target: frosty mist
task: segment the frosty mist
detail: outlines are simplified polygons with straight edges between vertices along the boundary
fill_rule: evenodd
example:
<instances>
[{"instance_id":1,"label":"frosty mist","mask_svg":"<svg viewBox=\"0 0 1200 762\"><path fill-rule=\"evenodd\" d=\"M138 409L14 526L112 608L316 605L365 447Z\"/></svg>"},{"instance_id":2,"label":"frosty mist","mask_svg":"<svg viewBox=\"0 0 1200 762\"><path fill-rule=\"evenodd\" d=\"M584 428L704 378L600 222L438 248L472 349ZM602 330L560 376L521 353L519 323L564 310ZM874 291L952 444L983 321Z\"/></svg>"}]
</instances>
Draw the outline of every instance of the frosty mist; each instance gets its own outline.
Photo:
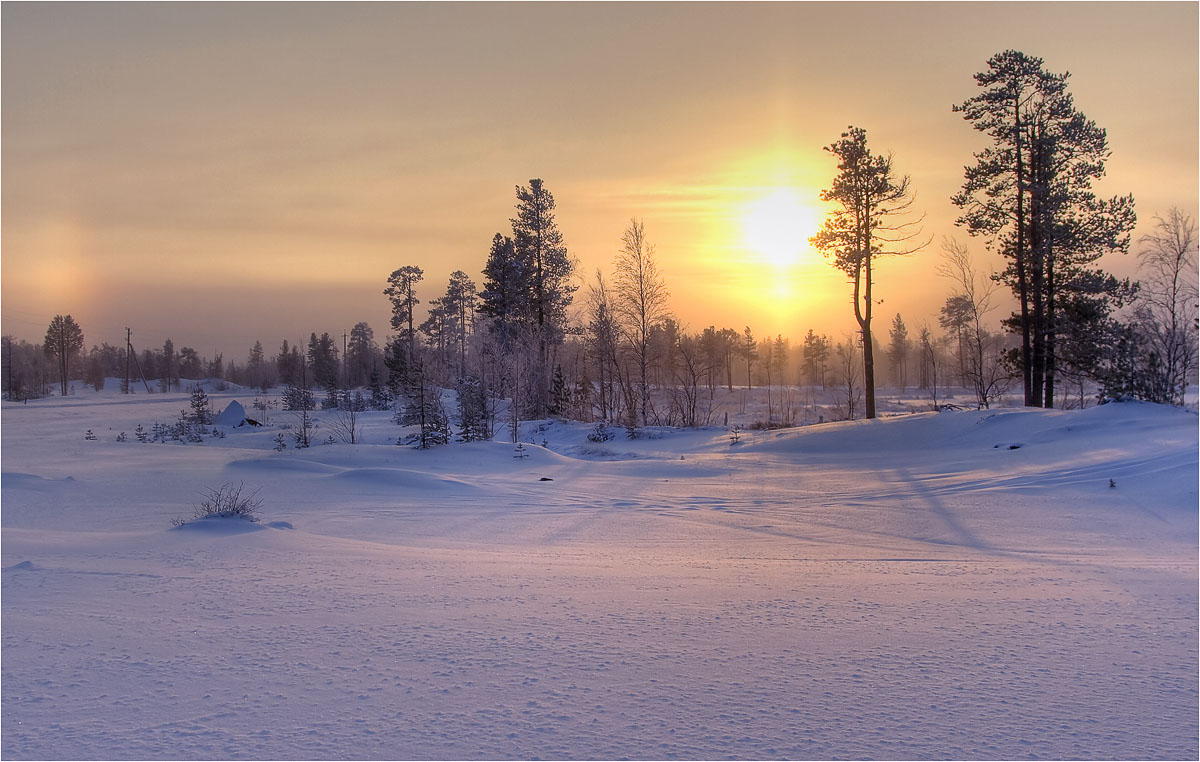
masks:
<instances>
[{"instance_id":1,"label":"frosty mist","mask_svg":"<svg viewBox=\"0 0 1200 762\"><path fill-rule=\"evenodd\" d=\"M931 159L897 152L872 124L839 125L810 147L820 186L757 188L742 221L757 302L831 298L794 290L802 251L836 279L837 314L772 335L678 287L697 278L678 251L664 256L655 209L625 211L603 261L577 247L563 210L605 206L600 193L560 194L550 174L490 191L508 205L470 245L477 261L464 268L413 247L362 289L347 275L357 314L343 329L321 324L321 290L243 330L263 333L234 357L193 337L89 325L82 307L5 319L2 362L2 754L9 759L82 758L504 759L1191 758L1197 756L1197 226L1187 203L1142 211L1129 190L1101 184L1114 153L1066 73L1027 53L1007 49L986 59L943 115L976 141L970 151L941 157L960 187L930 201L910 172ZM917 263L941 295L928 309L897 309L906 286L885 276L896 261ZM944 227L930 204L955 210Z\"/></svg>"}]
</instances>

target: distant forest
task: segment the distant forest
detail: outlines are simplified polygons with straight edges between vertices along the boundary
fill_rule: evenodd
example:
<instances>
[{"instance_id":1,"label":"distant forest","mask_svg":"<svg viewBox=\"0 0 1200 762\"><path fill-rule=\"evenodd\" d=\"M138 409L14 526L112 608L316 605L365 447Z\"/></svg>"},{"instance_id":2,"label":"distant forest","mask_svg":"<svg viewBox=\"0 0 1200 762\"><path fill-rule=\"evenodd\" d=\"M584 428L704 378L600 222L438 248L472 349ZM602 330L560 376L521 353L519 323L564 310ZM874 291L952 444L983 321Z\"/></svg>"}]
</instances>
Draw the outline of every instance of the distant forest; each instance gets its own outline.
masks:
<instances>
[{"instance_id":1,"label":"distant forest","mask_svg":"<svg viewBox=\"0 0 1200 762\"><path fill-rule=\"evenodd\" d=\"M56 315L40 345L3 336L3 391L9 401L70 393L73 382L102 389L108 379L120 379L125 391L169 391L205 378L266 390L283 385L287 404L312 405L310 390L324 390L326 406L371 406L446 431L442 394L454 390L466 439L493 436L499 399L515 429L517 419L555 417L628 426L694 426L714 423L704 402L720 387L817 387L836 390L846 417L875 417L875 387L927 390L933 407L947 385L969 390L980 408L1013 393L1031 407L1079 406L1091 399L1140 399L1179 405L1197 370L1197 228L1194 218L1175 208L1155 216L1153 231L1137 240L1138 281L1119 280L1096 265L1102 254L1129 251L1135 221L1133 196L1099 199L1091 188L1109 156L1105 132L1075 107L1065 75L1046 72L1041 59L1005 50L974 76L980 91L953 109L990 141L966 168L961 191L953 197L961 230L1004 258L1001 273L981 273L964 242L947 237L930 270L948 284L937 325L909 325L900 314L877 315L872 266L877 257L909 254L931 245L910 213L909 179L894 168L892 155L871 150L865 129L852 127L825 149L838 163L822 199L835 207L810 243L849 278L857 330L843 335L756 336L750 326L709 327L691 332L672 316L669 284L658 269L654 245L642 220L629 221L610 271L582 275L555 220L555 198L539 178L517 187L514 218L491 241L478 283L462 270L450 273L444 294L422 305L415 292L427 273L415 265L400 266L380 285L393 310L388 333L381 341L364 321L345 334L311 333L305 347L283 341L271 351L257 341L244 358L205 357L168 339L162 347L130 351L123 338L85 348L84 331L69 315ZM783 405L769 408L765 426L791 425L792 412ZM1000 290L1010 290L1019 306L1010 315L998 315Z\"/></svg>"}]
</instances>

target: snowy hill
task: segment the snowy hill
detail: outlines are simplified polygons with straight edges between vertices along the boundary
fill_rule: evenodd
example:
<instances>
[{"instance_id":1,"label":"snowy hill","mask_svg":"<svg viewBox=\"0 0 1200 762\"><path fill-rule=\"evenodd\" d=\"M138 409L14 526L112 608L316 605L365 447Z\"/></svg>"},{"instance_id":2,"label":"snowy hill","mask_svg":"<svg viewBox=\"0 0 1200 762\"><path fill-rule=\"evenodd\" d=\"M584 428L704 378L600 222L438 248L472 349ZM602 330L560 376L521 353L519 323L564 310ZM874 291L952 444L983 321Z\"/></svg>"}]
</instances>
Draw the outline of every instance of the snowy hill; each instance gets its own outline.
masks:
<instances>
[{"instance_id":1,"label":"snowy hill","mask_svg":"<svg viewBox=\"0 0 1200 762\"><path fill-rule=\"evenodd\" d=\"M1194 758L1197 754L1197 416L1191 412L1135 403L1076 411L1008 410L930 413L742 434L735 444L726 428L645 430L637 440L587 441L591 426L535 421L522 429L526 458L500 440L421 451L394 445L399 429L386 413L365 413L364 444L274 449L292 415L274 410L261 429L220 427L197 444L137 442L133 431L177 418L188 394L52 399L2 407L3 755L8 759L89 758ZM220 520L173 528L172 519L188 517L205 489L232 482L262 491L261 523ZM246 390L210 393L218 410L237 398L254 415ZM315 441L325 441L332 415L319 412Z\"/></svg>"}]
</instances>

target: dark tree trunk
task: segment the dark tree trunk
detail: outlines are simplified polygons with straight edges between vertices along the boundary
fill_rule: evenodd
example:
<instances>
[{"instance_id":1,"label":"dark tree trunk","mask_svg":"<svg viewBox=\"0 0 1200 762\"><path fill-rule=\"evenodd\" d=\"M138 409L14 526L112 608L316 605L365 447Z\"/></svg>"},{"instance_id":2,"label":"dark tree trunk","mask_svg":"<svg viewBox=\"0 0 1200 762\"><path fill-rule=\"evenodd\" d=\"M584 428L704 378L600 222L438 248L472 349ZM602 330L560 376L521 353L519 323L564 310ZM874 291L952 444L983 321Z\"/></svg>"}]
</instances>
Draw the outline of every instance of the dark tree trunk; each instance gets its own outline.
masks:
<instances>
[{"instance_id":1,"label":"dark tree trunk","mask_svg":"<svg viewBox=\"0 0 1200 762\"><path fill-rule=\"evenodd\" d=\"M1022 138L1020 104L1020 90L1014 82L1013 89L1016 94L1013 101L1014 121L1014 142L1016 154L1016 169L1017 217L1016 222L1017 240L1014 260L1017 272L1021 319L1022 343L1022 363L1025 406L1034 406L1034 391L1032 371L1031 331L1029 309L1029 297L1026 276L1028 261L1026 246L1026 219L1024 173L1024 157L1022 149Z\"/></svg>"}]
</instances>

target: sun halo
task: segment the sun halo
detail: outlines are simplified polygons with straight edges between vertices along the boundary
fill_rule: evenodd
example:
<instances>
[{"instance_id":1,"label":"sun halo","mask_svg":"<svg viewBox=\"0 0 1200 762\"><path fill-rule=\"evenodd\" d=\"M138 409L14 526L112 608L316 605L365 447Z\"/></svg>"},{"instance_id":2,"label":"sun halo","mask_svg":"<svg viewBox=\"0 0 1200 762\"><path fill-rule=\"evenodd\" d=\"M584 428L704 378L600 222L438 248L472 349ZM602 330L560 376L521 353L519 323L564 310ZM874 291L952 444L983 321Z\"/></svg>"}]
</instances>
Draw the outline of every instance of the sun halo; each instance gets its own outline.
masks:
<instances>
[{"instance_id":1,"label":"sun halo","mask_svg":"<svg viewBox=\"0 0 1200 762\"><path fill-rule=\"evenodd\" d=\"M819 226L817 211L802 200L798 193L790 188L777 188L747 204L741 216L742 238L745 247L756 254L764 262L781 269L793 267L799 263L810 249L809 238L815 234Z\"/></svg>"}]
</instances>

